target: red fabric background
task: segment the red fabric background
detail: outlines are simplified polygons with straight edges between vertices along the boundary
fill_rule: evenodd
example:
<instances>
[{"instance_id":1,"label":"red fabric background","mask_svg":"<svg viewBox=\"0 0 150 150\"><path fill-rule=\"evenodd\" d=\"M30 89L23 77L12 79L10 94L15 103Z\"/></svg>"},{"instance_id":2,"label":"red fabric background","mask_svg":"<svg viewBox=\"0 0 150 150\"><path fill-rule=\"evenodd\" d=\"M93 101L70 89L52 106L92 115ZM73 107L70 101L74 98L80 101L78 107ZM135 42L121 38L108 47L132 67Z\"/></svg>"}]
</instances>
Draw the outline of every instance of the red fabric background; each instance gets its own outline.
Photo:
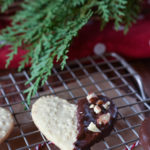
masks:
<instances>
[{"instance_id":1,"label":"red fabric background","mask_svg":"<svg viewBox=\"0 0 150 150\"><path fill-rule=\"evenodd\" d=\"M134 58L146 58L150 57L150 13L148 14L144 15L140 15L138 20L137 23L132 26L129 31L125 36L121 28L120 31L115 31L113 26L110 22L101 33L100 28L100 22L91 20L86 26L85 25L79 33L78 35L79 36L74 39L70 48L69 55L69 59L71 59L83 57L93 54L93 50L96 44L100 43L105 45L106 49L106 51L111 52L116 52L123 56ZM4 47L0 49L0 68L4 68L7 56L8 55L9 51L10 46L4 46ZM25 51L20 48L18 53L14 58L9 67L10 68L17 68L22 57L25 53L27 51ZM1 29L10 23L7 21L0 21L0 29Z\"/></svg>"}]
</instances>

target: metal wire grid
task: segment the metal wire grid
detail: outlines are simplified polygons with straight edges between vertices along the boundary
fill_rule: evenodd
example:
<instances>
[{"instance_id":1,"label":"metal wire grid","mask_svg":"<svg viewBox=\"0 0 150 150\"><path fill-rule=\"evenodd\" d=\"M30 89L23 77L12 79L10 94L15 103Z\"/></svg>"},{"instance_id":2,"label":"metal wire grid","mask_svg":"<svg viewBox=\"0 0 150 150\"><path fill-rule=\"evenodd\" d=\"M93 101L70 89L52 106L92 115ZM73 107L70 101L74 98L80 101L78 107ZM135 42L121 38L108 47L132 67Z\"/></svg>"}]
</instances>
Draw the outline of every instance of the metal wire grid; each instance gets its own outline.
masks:
<instances>
[{"instance_id":1,"label":"metal wire grid","mask_svg":"<svg viewBox=\"0 0 150 150\"><path fill-rule=\"evenodd\" d=\"M70 62L66 65L63 71L60 70L59 66L53 67L53 73L44 86L40 88L35 97L32 98L32 103L40 96L50 94L57 95L72 101L76 102L76 100L80 99L86 96L90 90L94 90L94 92L102 94L111 97L114 102L118 108L118 115L116 123L111 134L100 142L101 146L100 150L101 149L116 149L120 150L125 148L129 148L129 145L138 140L138 130L140 125L144 118L145 113L149 112L150 107L147 102L149 102L150 99L146 98L143 89L142 83L139 76L121 57L114 53L106 54L107 55L89 57L78 60L78 59ZM34 125L31 118L30 113L30 107L27 106L25 99L26 96L23 92L24 89L28 87L23 84L29 79L28 71L24 71L20 73L17 73L0 76L0 105L9 109L13 115L15 120L15 128L12 134L8 140L0 147L0 149L19 150L30 149L28 150L34 149L35 146L39 144L46 143L45 149L52 150L51 146L45 138ZM137 91L129 82L129 80L135 80L139 86ZM114 139L113 143L108 140L112 137ZM133 138L126 137L124 133L126 133ZM138 99L135 101L129 101L132 96L132 99ZM143 107L140 110L135 108L141 106ZM24 108L25 105L27 109L25 112ZM34 83L30 83L31 86ZM22 106L22 101L24 104Z\"/></svg>"}]
</instances>

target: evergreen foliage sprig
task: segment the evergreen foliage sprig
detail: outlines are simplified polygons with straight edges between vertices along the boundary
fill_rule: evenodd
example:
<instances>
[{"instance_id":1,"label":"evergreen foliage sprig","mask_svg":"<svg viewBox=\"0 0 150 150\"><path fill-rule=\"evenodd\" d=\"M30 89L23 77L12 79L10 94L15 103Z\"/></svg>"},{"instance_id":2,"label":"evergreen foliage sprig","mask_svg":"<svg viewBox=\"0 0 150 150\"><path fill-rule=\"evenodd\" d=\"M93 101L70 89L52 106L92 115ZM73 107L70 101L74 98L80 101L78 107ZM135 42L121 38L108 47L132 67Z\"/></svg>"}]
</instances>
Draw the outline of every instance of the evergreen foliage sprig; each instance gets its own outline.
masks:
<instances>
[{"instance_id":1,"label":"evergreen foliage sprig","mask_svg":"<svg viewBox=\"0 0 150 150\"><path fill-rule=\"evenodd\" d=\"M5 41L4 45L10 43L12 47L7 62L6 66L8 66L15 55L18 51L18 47L25 47L27 53L23 56L23 60L20 64L19 71L21 71L25 66L27 64L31 63L30 71L31 75L29 81L25 84L29 84L33 80L34 84L24 91L28 93L27 100L28 105L30 105L30 99L36 92L39 86L44 84L51 72L53 65L54 60L59 61L62 69L63 69L66 63L67 58L68 58L67 54L69 50L69 47L73 37L77 36L78 32L89 20L94 15L98 16L101 20L101 29L111 20L113 20L116 31L121 24L125 24L125 33L131 25L136 19L138 15L140 8L140 0L25 0L20 4L21 10L17 11L15 15L12 16L12 25L2 30L0 37L0 41ZM16 0L0 0L1 8L2 13L10 7Z\"/></svg>"}]
</instances>

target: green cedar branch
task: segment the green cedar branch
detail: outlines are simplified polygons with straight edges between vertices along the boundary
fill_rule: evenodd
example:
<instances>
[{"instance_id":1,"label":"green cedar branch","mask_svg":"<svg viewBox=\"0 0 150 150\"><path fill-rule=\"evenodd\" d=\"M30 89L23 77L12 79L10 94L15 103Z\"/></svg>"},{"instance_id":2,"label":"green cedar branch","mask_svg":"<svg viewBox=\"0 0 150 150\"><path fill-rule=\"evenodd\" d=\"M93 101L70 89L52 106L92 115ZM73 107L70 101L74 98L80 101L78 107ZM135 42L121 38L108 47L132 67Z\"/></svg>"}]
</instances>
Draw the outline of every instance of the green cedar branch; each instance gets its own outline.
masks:
<instances>
[{"instance_id":1,"label":"green cedar branch","mask_svg":"<svg viewBox=\"0 0 150 150\"><path fill-rule=\"evenodd\" d=\"M19 4L21 9L17 11L15 15L11 16L12 20L12 25L2 30L0 36L0 41L5 41L4 45L8 43L11 44L11 52L9 53L6 66L8 66L13 58L18 52L18 47L23 47L27 52L20 64L19 71L21 71L27 64L31 63L30 72L30 79L25 83L32 85L24 92L29 94L27 96L27 102L29 106L31 97L35 95L40 85L41 87L52 73L53 64L55 60L59 62L62 70L65 65L68 58L67 54L72 40L77 35L79 30L89 21L91 17L95 16L99 16L101 20L101 29L110 21L114 21L114 25L116 30L123 24L125 25L125 33L138 16L140 4L140 0L80 0L72 0L68 1L64 0L25 0ZM0 0L1 8L2 13L17 1L15 0Z\"/></svg>"}]
</instances>

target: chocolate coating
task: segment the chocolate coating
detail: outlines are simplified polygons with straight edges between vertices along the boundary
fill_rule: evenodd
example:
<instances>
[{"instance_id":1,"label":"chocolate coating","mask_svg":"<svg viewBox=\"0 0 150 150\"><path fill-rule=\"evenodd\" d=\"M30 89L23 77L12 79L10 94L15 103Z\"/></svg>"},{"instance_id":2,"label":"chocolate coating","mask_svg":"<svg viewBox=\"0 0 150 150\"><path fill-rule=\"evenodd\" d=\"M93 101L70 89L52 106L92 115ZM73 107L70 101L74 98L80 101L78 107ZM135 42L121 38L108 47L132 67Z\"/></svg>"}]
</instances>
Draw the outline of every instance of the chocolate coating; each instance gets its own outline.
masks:
<instances>
[{"instance_id":1,"label":"chocolate coating","mask_svg":"<svg viewBox=\"0 0 150 150\"><path fill-rule=\"evenodd\" d=\"M139 133L140 139L140 143L142 146L144 150L150 150L150 117L148 118L147 118L143 121L141 126L140 129Z\"/></svg>"},{"instance_id":2,"label":"chocolate coating","mask_svg":"<svg viewBox=\"0 0 150 150\"><path fill-rule=\"evenodd\" d=\"M78 109L77 113L78 121L78 133L77 140L74 144L75 146L74 150L86 150L90 149L90 147L94 144L98 142L103 138L109 134L112 128L113 122L115 119L117 115L117 109L115 105L114 105L110 99L104 96L101 95L96 97L92 100L93 102L91 103L96 104L96 103L98 100L102 100L105 103L109 101L110 102L110 106L107 110L102 107L102 104L101 106L102 112L99 114L97 114L93 111L94 110L89 108L90 105L88 101L85 99L78 101ZM107 114L105 113L110 113L110 119L108 123L104 125L99 125L97 122L98 117L103 114ZM101 132L93 132L88 130L87 128L88 126L91 122L93 122Z\"/></svg>"}]
</instances>

